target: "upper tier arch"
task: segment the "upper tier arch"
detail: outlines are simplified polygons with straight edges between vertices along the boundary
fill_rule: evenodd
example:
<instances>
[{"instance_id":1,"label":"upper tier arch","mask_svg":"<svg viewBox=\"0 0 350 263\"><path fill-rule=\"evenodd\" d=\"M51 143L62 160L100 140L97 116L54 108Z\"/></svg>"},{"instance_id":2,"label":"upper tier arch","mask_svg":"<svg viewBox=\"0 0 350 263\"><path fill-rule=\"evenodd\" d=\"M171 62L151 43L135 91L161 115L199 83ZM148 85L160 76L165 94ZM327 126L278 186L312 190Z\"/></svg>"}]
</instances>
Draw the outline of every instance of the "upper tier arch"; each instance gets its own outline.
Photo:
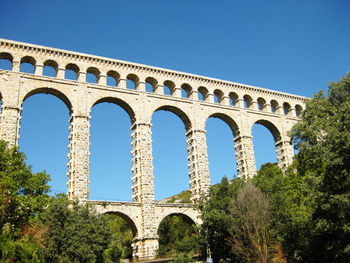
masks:
<instances>
[{"instance_id":1,"label":"upper tier arch","mask_svg":"<svg viewBox=\"0 0 350 263\"><path fill-rule=\"evenodd\" d=\"M90 113L92 108L93 107L98 104L106 102L115 104L123 108L129 116L130 118L131 123L134 123L136 119L135 118L135 113L131 106L128 103L121 99L116 97L104 97L99 99L93 103L90 109Z\"/></svg>"},{"instance_id":2,"label":"upper tier arch","mask_svg":"<svg viewBox=\"0 0 350 263\"><path fill-rule=\"evenodd\" d=\"M24 101L30 97L37 94L49 94L54 96L58 98L62 101L63 101L65 105L66 105L70 115L72 114L73 110L72 104L68 96L61 91L54 88L48 87L42 87L38 88L35 88L29 91L21 100L21 105L23 105Z\"/></svg>"}]
</instances>

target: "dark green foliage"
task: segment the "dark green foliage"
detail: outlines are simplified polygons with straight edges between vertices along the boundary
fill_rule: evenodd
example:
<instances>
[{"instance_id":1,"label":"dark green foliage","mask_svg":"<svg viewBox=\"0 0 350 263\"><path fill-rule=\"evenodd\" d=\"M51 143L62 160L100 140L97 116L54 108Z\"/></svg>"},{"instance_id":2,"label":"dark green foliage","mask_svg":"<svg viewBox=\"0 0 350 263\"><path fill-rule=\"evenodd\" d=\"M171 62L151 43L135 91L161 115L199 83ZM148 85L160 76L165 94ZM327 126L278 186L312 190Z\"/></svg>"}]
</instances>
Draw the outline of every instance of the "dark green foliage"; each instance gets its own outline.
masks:
<instances>
[{"instance_id":1,"label":"dark green foliage","mask_svg":"<svg viewBox=\"0 0 350 263\"><path fill-rule=\"evenodd\" d=\"M339 82L330 84L328 98L321 91L307 102L307 107L300 122L293 129L292 136L299 150L297 157L299 163L298 168L300 175L305 177L308 204L315 209L312 214L312 223L315 227L312 230L309 249L309 262L350 262L350 143L350 73Z\"/></svg>"},{"instance_id":2,"label":"dark green foliage","mask_svg":"<svg viewBox=\"0 0 350 263\"><path fill-rule=\"evenodd\" d=\"M111 236L111 240L109 244L107 249L104 254L105 262L119 262L120 259L132 259L132 249L131 245L133 236L131 229L127 222L119 216L114 214L108 214L104 215L110 227Z\"/></svg>"},{"instance_id":3,"label":"dark green foliage","mask_svg":"<svg viewBox=\"0 0 350 263\"><path fill-rule=\"evenodd\" d=\"M6 142L0 140L0 236L0 249L1 253L0 258L2 262L41 262L40 258L42 254L42 244L45 232L33 222L34 217L43 210L49 199L47 193L49 188L46 184L50 177L44 172L33 174L30 167L25 164L25 155L17 150L16 148L8 149Z\"/></svg>"},{"instance_id":4,"label":"dark green foliage","mask_svg":"<svg viewBox=\"0 0 350 263\"><path fill-rule=\"evenodd\" d=\"M268 163L263 165L256 175L252 180L257 187L268 196L271 202L272 218L271 227L270 229L271 233L282 246L289 262L298 261L303 255L303 251L307 250L309 232L312 226L311 221L312 208L305 204L306 199L304 189L305 187L303 178L295 172L298 164L296 160L293 165L288 168L287 175L284 175L281 169L275 164Z\"/></svg>"},{"instance_id":5,"label":"dark green foliage","mask_svg":"<svg viewBox=\"0 0 350 263\"><path fill-rule=\"evenodd\" d=\"M198 249L198 246L196 226L191 219L184 216L178 215L172 215L163 219L158 229L159 241L159 247L158 254L161 255L168 254L172 254L173 251L178 252L190 252Z\"/></svg>"},{"instance_id":6,"label":"dark green foliage","mask_svg":"<svg viewBox=\"0 0 350 263\"><path fill-rule=\"evenodd\" d=\"M103 262L103 253L109 243L111 236L109 226L104 217L96 214L88 204L81 205L74 203L70 209L69 202L66 197L62 196L54 199L40 217L42 223L48 227L48 241L45 250L45 258L46 262Z\"/></svg>"}]
</instances>

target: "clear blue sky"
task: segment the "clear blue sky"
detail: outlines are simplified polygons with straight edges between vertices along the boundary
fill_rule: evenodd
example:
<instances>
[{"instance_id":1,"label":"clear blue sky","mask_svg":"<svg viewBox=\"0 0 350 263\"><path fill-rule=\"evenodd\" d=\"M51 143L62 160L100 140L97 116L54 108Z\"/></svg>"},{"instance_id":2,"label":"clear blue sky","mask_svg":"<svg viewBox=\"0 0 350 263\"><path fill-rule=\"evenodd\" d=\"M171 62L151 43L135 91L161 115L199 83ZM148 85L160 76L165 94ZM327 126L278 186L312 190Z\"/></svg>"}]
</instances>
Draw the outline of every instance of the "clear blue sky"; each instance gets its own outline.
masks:
<instances>
[{"instance_id":1,"label":"clear blue sky","mask_svg":"<svg viewBox=\"0 0 350 263\"><path fill-rule=\"evenodd\" d=\"M350 70L350 0L271 1L251 0L233 1L178 0L140 1L52 1L0 0L0 37L15 40L125 60L228 80L310 97L320 89L326 90L329 81L337 81ZM91 199L131 200L131 188L130 121L126 113L114 104L99 104L91 111L91 154L90 159ZM51 176L53 192L66 192L67 153L69 120L68 110L60 100L50 95L36 95L26 100L23 106L20 135L20 149L25 152L34 171L46 170ZM170 112L156 112L153 119L153 137L155 188L156 199L167 197L188 188L185 130L179 118ZM213 183L218 182L224 174L230 178L236 173L232 135L227 125L220 120L209 119L206 126L211 177ZM262 163L276 161L272 136L265 128L257 125L252 128L258 169ZM55 116L50 121L49 116Z\"/></svg>"}]
</instances>

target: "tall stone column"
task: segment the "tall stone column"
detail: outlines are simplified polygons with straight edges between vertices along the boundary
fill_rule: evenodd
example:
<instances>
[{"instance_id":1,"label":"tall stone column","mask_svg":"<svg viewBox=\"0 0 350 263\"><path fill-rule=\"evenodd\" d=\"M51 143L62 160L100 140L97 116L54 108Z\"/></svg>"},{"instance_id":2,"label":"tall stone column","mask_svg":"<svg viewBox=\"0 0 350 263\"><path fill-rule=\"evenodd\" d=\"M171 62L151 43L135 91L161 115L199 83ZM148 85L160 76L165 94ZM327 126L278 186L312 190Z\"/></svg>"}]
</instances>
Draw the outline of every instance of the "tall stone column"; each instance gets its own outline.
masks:
<instances>
[{"instance_id":1,"label":"tall stone column","mask_svg":"<svg viewBox=\"0 0 350 263\"><path fill-rule=\"evenodd\" d=\"M132 180L133 184L132 188L133 192L133 202L141 202L141 228L139 229L138 236L134 241L135 251L133 256L139 258L155 258L158 248L158 239L156 222L155 209L153 175L152 139L151 124L149 123L134 123L131 128L132 132Z\"/></svg>"},{"instance_id":2,"label":"tall stone column","mask_svg":"<svg viewBox=\"0 0 350 263\"><path fill-rule=\"evenodd\" d=\"M239 135L234 138L235 150L236 159L237 165L237 169L238 177L249 178L249 177L253 177L256 173L256 165L254 155L254 151L253 147L252 136L248 135Z\"/></svg>"},{"instance_id":3,"label":"tall stone column","mask_svg":"<svg viewBox=\"0 0 350 263\"><path fill-rule=\"evenodd\" d=\"M70 119L69 136L68 173L67 172L68 179L68 198L71 200L77 199L80 202L86 202L88 199L89 169L89 145L90 147L89 139L90 135L89 131L90 123L89 124L90 116L74 115Z\"/></svg>"},{"instance_id":4,"label":"tall stone column","mask_svg":"<svg viewBox=\"0 0 350 263\"><path fill-rule=\"evenodd\" d=\"M19 133L21 113L21 107L19 106L14 106L4 105L2 106L0 122L1 135L1 139L7 142L9 147L18 146Z\"/></svg>"},{"instance_id":5,"label":"tall stone column","mask_svg":"<svg viewBox=\"0 0 350 263\"><path fill-rule=\"evenodd\" d=\"M206 131L197 129L191 129L186 133L187 139L188 165L189 171L191 201L194 202L198 201L202 197L207 196L209 191L210 185L209 166L207 150L206 137Z\"/></svg>"},{"instance_id":6,"label":"tall stone column","mask_svg":"<svg viewBox=\"0 0 350 263\"><path fill-rule=\"evenodd\" d=\"M294 156L294 150L292 145L290 142L290 140L283 140L283 139L275 143L276 150L278 163L278 166L285 172L288 166L293 162Z\"/></svg>"}]
</instances>

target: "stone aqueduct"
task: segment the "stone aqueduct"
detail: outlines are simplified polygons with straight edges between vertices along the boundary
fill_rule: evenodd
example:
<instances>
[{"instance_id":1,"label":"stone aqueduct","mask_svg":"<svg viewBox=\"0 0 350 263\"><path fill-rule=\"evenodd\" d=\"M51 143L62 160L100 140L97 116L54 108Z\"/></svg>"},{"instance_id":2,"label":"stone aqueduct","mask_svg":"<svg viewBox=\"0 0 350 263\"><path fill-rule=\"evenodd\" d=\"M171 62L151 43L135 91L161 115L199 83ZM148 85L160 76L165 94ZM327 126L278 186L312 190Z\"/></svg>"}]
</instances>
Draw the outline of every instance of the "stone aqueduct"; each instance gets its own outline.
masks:
<instances>
[{"instance_id":1,"label":"stone aqueduct","mask_svg":"<svg viewBox=\"0 0 350 263\"><path fill-rule=\"evenodd\" d=\"M256 171L251 132L253 124L258 123L268 128L274 137L277 156L279 166L284 170L293 160L293 149L287 133L298 119L299 115L305 106L305 98L289 94L221 80L160 68L85 54L8 40L0 39L0 59L10 60L12 66L12 70L0 70L1 115L0 136L12 146L18 143L22 104L30 96L41 93L52 94L64 102L70 113L68 168L68 198L95 203L100 213L114 212L124 217L130 223L134 234L133 257L155 257L158 246L157 228L162 219L171 214L184 214L191 218L195 223L200 224L198 213L191 204L159 204L154 201L152 154L151 119L154 112L160 110L171 111L181 118L186 129L190 192L192 203L207 193L210 185L206 139L205 122L210 117L220 118L228 124L233 133L238 177L252 177ZM89 171L89 124L91 107L102 102L110 102L121 106L128 114L131 120L132 154L132 202L108 202L88 201ZM33 74L20 72L22 63L31 63L34 69ZM54 68L56 73L54 77L43 76L43 68L47 66ZM66 71L75 71L76 80L65 79ZM87 83L86 74L95 74L96 83ZM115 79L116 86L107 86L107 77ZM133 82L134 89L127 89L128 80ZM146 85L152 87L151 91L146 90ZM170 94L166 95L164 90L169 90Z\"/></svg>"}]
</instances>

